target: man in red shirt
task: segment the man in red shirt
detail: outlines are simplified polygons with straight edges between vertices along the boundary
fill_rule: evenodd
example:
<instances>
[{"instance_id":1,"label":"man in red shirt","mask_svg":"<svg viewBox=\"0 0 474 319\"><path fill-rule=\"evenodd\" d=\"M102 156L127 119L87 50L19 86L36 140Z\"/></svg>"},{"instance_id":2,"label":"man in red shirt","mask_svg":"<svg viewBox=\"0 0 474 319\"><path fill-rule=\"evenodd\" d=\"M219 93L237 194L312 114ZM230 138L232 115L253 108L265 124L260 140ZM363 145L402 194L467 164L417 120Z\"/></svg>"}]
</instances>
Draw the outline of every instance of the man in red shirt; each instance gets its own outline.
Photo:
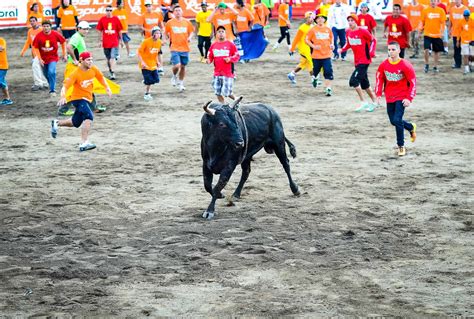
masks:
<instances>
[{"instance_id":1,"label":"man in red shirt","mask_svg":"<svg viewBox=\"0 0 474 319\"><path fill-rule=\"evenodd\" d=\"M393 4L393 11L392 15L387 16L384 23L384 38L388 38L388 43L393 42L397 42L400 46L400 57L404 59L405 50L409 45L409 36L412 29L410 21L406 17L401 15L401 6L398 4Z\"/></svg>"},{"instance_id":2,"label":"man in red shirt","mask_svg":"<svg viewBox=\"0 0 474 319\"><path fill-rule=\"evenodd\" d=\"M61 44L63 61L67 61L66 40L61 34L51 29L51 23L48 19L42 22L43 30L35 36L32 46L34 54L38 58L44 74L48 82L50 92L49 92L52 97L56 96L55 86L56 84L56 65L59 59L58 54L58 43Z\"/></svg>"},{"instance_id":3,"label":"man in red shirt","mask_svg":"<svg viewBox=\"0 0 474 319\"><path fill-rule=\"evenodd\" d=\"M116 79L114 70L115 68L116 60L119 55L119 44L121 39L121 35L122 25L118 17L112 15L113 11L113 7L109 4L106 8L106 16L101 17L98 22L96 29L100 32L101 36L101 40L104 53L106 57L107 63L109 70L109 77L112 81Z\"/></svg>"},{"instance_id":4,"label":"man in red shirt","mask_svg":"<svg viewBox=\"0 0 474 319\"><path fill-rule=\"evenodd\" d=\"M375 37L376 36L375 32L377 24L374 18L371 14L368 13L369 11L368 3L364 2L360 4L360 12L362 12L358 15L359 27L368 31Z\"/></svg>"},{"instance_id":5,"label":"man in red shirt","mask_svg":"<svg viewBox=\"0 0 474 319\"><path fill-rule=\"evenodd\" d=\"M375 54L376 43L376 39L366 30L359 28L357 24L357 17L353 15L347 17L349 27L346 32L346 43L343 48L338 50L340 55L352 48L354 59L355 69L350 78L349 83L350 86L355 88L360 100L360 106L354 111L359 112L365 109L371 112L376 108L375 99L375 95L370 87L370 83L367 74L368 68ZM364 89L371 99L372 103L366 103L363 93Z\"/></svg>"},{"instance_id":6,"label":"man in red shirt","mask_svg":"<svg viewBox=\"0 0 474 319\"><path fill-rule=\"evenodd\" d=\"M232 99L236 99L233 95L233 87L234 75L232 71L232 65L239 61L240 57L237 48L233 42L226 40L226 28L221 25L216 28L216 41L210 46L207 63L214 63L214 74L213 85L214 91L220 103L224 104L224 97L229 97Z\"/></svg>"},{"instance_id":7,"label":"man in red shirt","mask_svg":"<svg viewBox=\"0 0 474 319\"><path fill-rule=\"evenodd\" d=\"M398 155L403 156L407 153L404 144L404 131L406 128L410 133L412 143L416 140L416 124L404 121L403 118L405 108L410 106L416 94L416 76L413 66L407 61L399 57L400 47L397 42L390 42L388 45L389 58L382 62L377 71L376 76L376 82L375 91L377 98L377 102L380 103L382 93L385 93L387 107L387 111L391 124L396 127L396 131L398 150Z\"/></svg>"}]
</instances>

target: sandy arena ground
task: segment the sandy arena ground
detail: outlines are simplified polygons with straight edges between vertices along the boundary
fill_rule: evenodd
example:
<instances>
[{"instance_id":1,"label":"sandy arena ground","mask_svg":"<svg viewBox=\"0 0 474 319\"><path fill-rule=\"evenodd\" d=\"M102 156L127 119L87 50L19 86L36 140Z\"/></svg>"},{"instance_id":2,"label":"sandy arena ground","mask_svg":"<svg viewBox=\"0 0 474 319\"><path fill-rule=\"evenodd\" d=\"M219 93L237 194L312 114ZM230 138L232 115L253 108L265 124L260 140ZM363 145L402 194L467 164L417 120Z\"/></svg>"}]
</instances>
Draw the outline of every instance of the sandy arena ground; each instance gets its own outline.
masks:
<instances>
[{"instance_id":1,"label":"sandy arena ground","mask_svg":"<svg viewBox=\"0 0 474 319\"><path fill-rule=\"evenodd\" d=\"M200 218L210 199L202 184L200 148L202 104L214 97L210 84L213 67L199 63L195 41L185 91L179 94L170 84L169 64L162 82L154 88L154 102L145 102L137 59L123 56L116 71L123 92L110 100L101 95L98 102L109 107L106 113L97 114L91 139L98 149L83 153L78 152L79 129L61 129L57 139L50 138L50 120L55 116L57 100L50 99L46 91L31 92L32 76L28 57L19 58L26 30L3 30L0 35L7 39L10 68L7 77L15 105L0 107L0 317L21 316L57 316L184 317L247 317L396 316L411 317L474 316L473 225L473 99L474 77L451 70L452 57L442 57L441 74L423 74L421 58L414 61L418 77L418 94L412 107L407 109L405 118L418 123L418 140L413 144L407 141L408 155L400 159L394 154L395 131L389 122L384 108L371 113L355 113L356 95L346 84L353 68L351 53L347 62L335 62L334 97L326 98L321 88L312 89L308 74L299 73L297 86L291 86L285 75L298 63L281 48L276 54L268 50L260 60L237 66L236 95L243 95L246 102L259 101L273 105L282 117L287 137L297 146L298 158L290 160L293 176L303 195L292 197L285 174L276 157L262 152L253 159L252 172L237 206L227 208L225 200L218 200L217 217L212 222ZM86 40L96 57L97 65L105 72L105 60L97 44L98 34L93 30ZM378 56L370 69L370 80L374 83L374 73L385 54L384 40L379 39ZM228 195L235 188L241 173L239 167L225 190ZM280 34L274 21L267 32L273 43ZM133 49L140 43L138 31L131 32ZM58 76L61 81L65 63L58 63ZM169 60L169 48L165 49L165 61Z\"/></svg>"}]
</instances>

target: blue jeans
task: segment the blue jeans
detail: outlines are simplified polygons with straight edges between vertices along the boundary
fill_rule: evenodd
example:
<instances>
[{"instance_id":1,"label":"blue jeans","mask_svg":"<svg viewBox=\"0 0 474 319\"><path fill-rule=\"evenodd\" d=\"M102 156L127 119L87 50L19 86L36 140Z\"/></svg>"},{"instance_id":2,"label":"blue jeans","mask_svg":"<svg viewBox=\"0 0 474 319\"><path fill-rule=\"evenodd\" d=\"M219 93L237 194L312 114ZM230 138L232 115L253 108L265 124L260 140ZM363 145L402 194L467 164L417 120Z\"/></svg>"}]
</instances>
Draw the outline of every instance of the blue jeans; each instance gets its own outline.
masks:
<instances>
[{"instance_id":1,"label":"blue jeans","mask_svg":"<svg viewBox=\"0 0 474 319\"><path fill-rule=\"evenodd\" d=\"M56 76L56 66L57 62L51 62L48 64L44 64L43 71L44 74L48 82L49 86L50 92L55 92Z\"/></svg>"},{"instance_id":2,"label":"blue jeans","mask_svg":"<svg viewBox=\"0 0 474 319\"><path fill-rule=\"evenodd\" d=\"M409 130L407 131L412 131L414 127L411 123L404 121L403 118L405 108L401 100L391 103L387 103L387 113L389 117L391 124L396 127L397 146L404 146L404 129Z\"/></svg>"},{"instance_id":3,"label":"blue jeans","mask_svg":"<svg viewBox=\"0 0 474 319\"><path fill-rule=\"evenodd\" d=\"M334 27L333 26L332 30L334 38L334 48L333 52L335 57L339 57L338 50L338 38L339 38L341 49L346 43L346 34L345 29L338 29ZM346 58L345 57L347 53L345 52L344 51L341 55L342 58Z\"/></svg>"}]
</instances>

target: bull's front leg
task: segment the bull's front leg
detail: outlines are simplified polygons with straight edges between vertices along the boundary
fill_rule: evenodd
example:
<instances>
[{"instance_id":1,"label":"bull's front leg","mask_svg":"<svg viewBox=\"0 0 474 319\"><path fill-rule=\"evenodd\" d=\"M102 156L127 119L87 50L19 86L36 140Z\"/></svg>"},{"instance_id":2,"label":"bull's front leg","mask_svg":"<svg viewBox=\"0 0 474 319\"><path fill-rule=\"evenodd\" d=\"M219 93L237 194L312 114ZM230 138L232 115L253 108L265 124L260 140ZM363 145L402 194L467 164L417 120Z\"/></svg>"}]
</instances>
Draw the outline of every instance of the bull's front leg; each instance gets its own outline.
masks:
<instances>
[{"instance_id":1,"label":"bull's front leg","mask_svg":"<svg viewBox=\"0 0 474 319\"><path fill-rule=\"evenodd\" d=\"M221 193L223 189L226 185L230 178L236 166L234 163L233 165L229 166L223 170L222 170L218 181L212 190L212 198L210 203L206 211L203 213L202 217L207 219L210 220L215 216L215 206L216 200L222 196L222 193Z\"/></svg>"},{"instance_id":2,"label":"bull's front leg","mask_svg":"<svg viewBox=\"0 0 474 319\"><path fill-rule=\"evenodd\" d=\"M203 165L203 178L205 190L212 195L212 188L213 174L208 168L205 162Z\"/></svg>"}]
</instances>

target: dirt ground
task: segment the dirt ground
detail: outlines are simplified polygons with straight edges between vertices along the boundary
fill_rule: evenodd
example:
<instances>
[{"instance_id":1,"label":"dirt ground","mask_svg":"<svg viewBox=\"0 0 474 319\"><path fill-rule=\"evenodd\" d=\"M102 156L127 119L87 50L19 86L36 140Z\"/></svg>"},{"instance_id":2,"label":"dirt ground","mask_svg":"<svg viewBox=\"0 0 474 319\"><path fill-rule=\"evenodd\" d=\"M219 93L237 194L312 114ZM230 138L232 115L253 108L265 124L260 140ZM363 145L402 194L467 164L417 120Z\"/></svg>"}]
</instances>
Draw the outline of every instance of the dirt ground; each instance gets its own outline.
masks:
<instances>
[{"instance_id":1,"label":"dirt ground","mask_svg":"<svg viewBox=\"0 0 474 319\"><path fill-rule=\"evenodd\" d=\"M285 75L298 63L282 49L275 53L268 50L260 60L237 66L236 95L244 95L244 101L270 103L282 117L287 137L297 146L298 157L291 161L293 176L303 194L299 198L292 195L283 170L275 156L261 152L255 157L250 176L238 205L229 208L224 200L218 200L216 219L209 221L200 218L211 197L203 190L200 150L202 104L215 97L210 86L213 67L199 63L195 41L184 94L171 87L169 64L162 82L154 88L154 102L144 102L142 80L135 58L122 57L116 73L123 92L110 100L101 95L98 102L109 107L107 112L96 115L91 141L97 143L97 150L79 153L79 129L60 129L57 140L50 137L50 120L55 116L57 100L50 99L47 92L31 92L32 79L29 58L18 57L26 30L2 31L0 35L7 39L10 68L7 77L15 105L0 107L0 317L21 316L44 317L48 316L193 317L265 317L386 316L421 317L474 315L473 282L473 109L474 77L451 70L452 57L442 57L441 74L423 74L421 58L414 61L418 77L418 95L404 117L418 124L418 140L413 144L407 141L408 156L399 159L394 153L395 134L384 109L356 114L356 96L347 83L353 67L351 53L347 62L335 62L334 97L326 98L321 88L312 89L308 74L299 73L297 86L291 86ZM98 34L93 30L86 41L96 57L97 65L105 72L105 61L97 44ZM377 58L369 71L371 79L386 50L380 38ZM240 167L226 188L226 194L232 194L240 176ZM274 21L267 33L274 43L279 33ZM131 32L133 49L140 44L137 30ZM65 63L58 63L58 73L61 81ZM166 47L165 60L170 58Z\"/></svg>"}]
</instances>

